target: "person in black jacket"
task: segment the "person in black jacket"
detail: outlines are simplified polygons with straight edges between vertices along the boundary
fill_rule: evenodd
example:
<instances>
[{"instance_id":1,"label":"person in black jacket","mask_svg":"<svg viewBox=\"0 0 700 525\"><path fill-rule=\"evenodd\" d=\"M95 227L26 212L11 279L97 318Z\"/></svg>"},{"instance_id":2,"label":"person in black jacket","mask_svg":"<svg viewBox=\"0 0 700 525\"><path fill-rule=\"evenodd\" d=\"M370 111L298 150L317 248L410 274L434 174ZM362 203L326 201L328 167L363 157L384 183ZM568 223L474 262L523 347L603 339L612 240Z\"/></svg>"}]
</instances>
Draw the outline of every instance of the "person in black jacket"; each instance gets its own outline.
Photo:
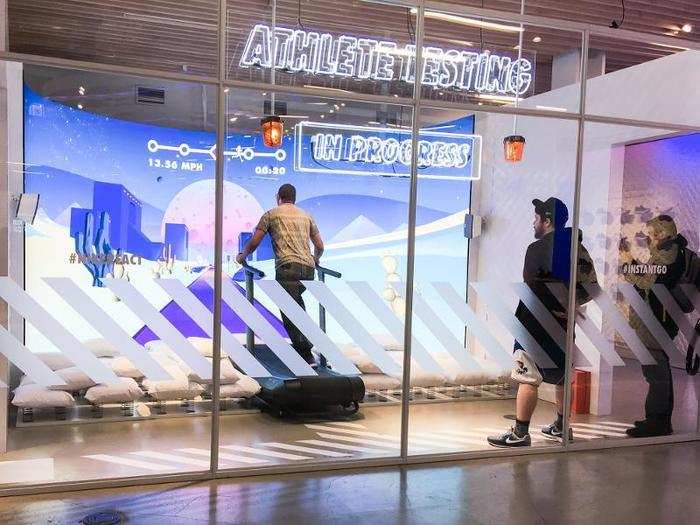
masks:
<instances>
[{"instance_id":1,"label":"person in black jacket","mask_svg":"<svg viewBox=\"0 0 700 525\"><path fill-rule=\"evenodd\" d=\"M559 199L551 197L545 201L534 199L535 215L533 225L536 241L528 246L525 256L523 272L523 280L566 333L567 327L566 293L557 297L550 286L570 286L572 228L566 226L569 216L567 206ZM515 312L516 317L549 357L554 367L544 368L537 364L519 341L515 342L516 363L515 378L520 382L516 400L516 425L503 435L487 437L492 446L505 447L529 446L531 442L529 431L530 419L537 405L539 382L532 380L524 380L525 375L532 377L532 368L536 367L544 382L555 385L557 416L553 423L541 429L547 437L558 439L563 437L563 407L565 368L565 349L558 344L524 303L520 301ZM583 285L597 284L596 274L590 255L582 243L582 233L578 232L577 287L576 301L579 306L591 299Z\"/></svg>"},{"instance_id":2,"label":"person in black jacket","mask_svg":"<svg viewBox=\"0 0 700 525\"><path fill-rule=\"evenodd\" d=\"M651 288L656 284L664 285L670 290L678 283L685 271L685 262L684 251L687 246L687 240L678 233L674 220L669 215L661 215L646 222L650 255L648 262L642 263L633 258L626 243L621 243L620 252L621 273L624 279L632 284L649 306L654 316L671 339L675 338L679 331L678 327ZM629 322L649 351L657 364L642 366L643 375L649 386L645 404L645 420L635 422L635 426L627 430L627 434L633 437L644 437L666 435L673 433L671 421L674 404L673 384L669 358L659 342L653 336L637 313L631 310Z\"/></svg>"}]
</instances>

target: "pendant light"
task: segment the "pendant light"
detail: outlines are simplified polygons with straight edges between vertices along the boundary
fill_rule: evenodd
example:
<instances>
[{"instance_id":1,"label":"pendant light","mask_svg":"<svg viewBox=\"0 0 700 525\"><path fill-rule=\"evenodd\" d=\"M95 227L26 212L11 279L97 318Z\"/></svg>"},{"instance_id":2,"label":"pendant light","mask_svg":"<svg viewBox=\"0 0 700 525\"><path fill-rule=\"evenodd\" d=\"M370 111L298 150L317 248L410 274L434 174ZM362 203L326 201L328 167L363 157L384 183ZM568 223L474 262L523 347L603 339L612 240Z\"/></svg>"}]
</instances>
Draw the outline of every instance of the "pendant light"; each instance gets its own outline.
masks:
<instances>
[{"instance_id":1,"label":"pendant light","mask_svg":"<svg viewBox=\"0 0 700 525\"><path fill-rule=\"evenodd\" d=\"M263 142L267 147L274 148L279 148L282 144L284 129L284 124L282 120L279 116L275 115L276 111L275 104L275 94L274 90L271 94L270 112L273 113L261 119L261 123ZM277 1L273 0L272 11L272 19L273 35L276 29L276 13ZM271 83L275 85L275 68L273 64L271 71Z\"/></svg>"},{"instance_id":2,"label":"pendant light","mask_svg":"<svg viewBox=\"0 0 700 525\"><path fill-rule=\"evenodd\" d=\"M264 145L271 148L277 148L281 146L283 137L284 127L283 121L279 116L271 115L272 116L267 116L261 119L261 124Z\"/></svg>"},{"instance_id":3,"label":"pendant light","mask_svg":"<svg viewBox=\"0 0 700 525\"><path fill-rule=\"evenodd\" d=\"M521 162L523 157L526 141L524 136L517 134L517 114L514 115L513 134L507 136L503 139L504 153L504 157L507 162ZM524 28L520 23L521 30L519 33L518 56L518 66L516 78L515 99L515 108L518 109L519 95L519 84L520 78L519 73L522 55L523 39ZM521 0L521 7L520 14L524 16L525 0Z\"/></svg>"}]
</instances>

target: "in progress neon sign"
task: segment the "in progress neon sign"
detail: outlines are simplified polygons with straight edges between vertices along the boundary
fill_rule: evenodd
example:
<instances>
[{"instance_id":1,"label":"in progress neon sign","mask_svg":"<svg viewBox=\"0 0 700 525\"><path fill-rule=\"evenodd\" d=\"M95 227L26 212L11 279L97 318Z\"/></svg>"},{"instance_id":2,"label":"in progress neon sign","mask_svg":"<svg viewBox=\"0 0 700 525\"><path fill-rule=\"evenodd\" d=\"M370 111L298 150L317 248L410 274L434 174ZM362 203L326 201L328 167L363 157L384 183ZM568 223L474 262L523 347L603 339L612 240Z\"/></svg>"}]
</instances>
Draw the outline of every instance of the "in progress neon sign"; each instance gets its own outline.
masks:
<instances>
[{"instance_id":1,"label":"in progress neon sign","mask_svg":"<svg viewBox=\"0 0 700 525\"><path fill-rule=\"evenodd\" d=\"M301 30L294 30L277 26L273 33L269 25L257 24L250 32L239 63L241 67L273 68L293 73L301 73L384 81L398 80L410 83L415 82L416 70L415 46L411 44L400 47L394 42ZM533 81L533 67L531 61L525 58L516 59L491 53L451 49L447 50L429 46L424 48L423 57L424 63L421 77L423 85L493 94L520 96L527 92Z\"/></svg>"},{"instance_id":2,"label":"in progress neon sign","mask_svg":"<svg viewBox=\"0 0 700 525\"><path fill-rule=\"evenodd\" d=\"M412 158L411 129L370 127L303 121L295 127L296 134L294 160L294 169L299 172L374 176L409 177ZM477 135L421 130L419 134L417 164L419 178L443 180L478 180L480 176L481 138Z\"/></svg>"}]
</instances>

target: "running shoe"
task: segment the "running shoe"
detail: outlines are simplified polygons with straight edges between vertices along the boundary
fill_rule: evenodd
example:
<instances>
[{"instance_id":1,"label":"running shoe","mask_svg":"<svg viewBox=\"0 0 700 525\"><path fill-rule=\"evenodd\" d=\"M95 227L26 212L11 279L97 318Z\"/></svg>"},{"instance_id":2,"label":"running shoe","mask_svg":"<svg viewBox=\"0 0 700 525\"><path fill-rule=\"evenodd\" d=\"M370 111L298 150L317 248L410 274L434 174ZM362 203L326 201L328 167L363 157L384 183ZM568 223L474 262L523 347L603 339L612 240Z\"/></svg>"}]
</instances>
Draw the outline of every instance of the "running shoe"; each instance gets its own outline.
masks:
<instances>
[{"instance_id":1,"label":"running shoe","mask_svg":"<svg viewBox=\"0 0 700 525\"><path fill-rule=\"evenodd\" d=\"M541 428L541 431L546 437L558 440L563 440L563 429L557 426L556 422L554 422L549 425ZM569 428L569 442L573 442L573 433L572 428Z\"/></svg>"},{"instance_id":2,"label":"running shoe","mask_svg":"<svg viewBox=\"0 0 700 525\"><path fill-rule=\"evenodd\" d=\"M531 446L531 438L529 433L528 433L521 437L516 434L513 426L510 430L499 436L491 436L487 437L487 442L493 446L505 448Z\"/></svg>"}]
</instances>

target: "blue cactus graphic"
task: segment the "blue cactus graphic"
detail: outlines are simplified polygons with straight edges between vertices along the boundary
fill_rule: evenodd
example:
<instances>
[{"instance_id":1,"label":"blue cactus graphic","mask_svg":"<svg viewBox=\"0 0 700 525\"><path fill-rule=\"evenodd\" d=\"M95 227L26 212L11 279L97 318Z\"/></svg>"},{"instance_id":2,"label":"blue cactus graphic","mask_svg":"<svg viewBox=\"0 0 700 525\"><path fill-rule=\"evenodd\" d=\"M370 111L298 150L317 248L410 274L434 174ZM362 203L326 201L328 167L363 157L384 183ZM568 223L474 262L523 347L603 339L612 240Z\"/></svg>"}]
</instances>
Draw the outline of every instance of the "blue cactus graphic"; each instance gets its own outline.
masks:
<instances>
[{"instance_id":1,"label":"blue cactus graphic","mask_svg":"<svg viewBox=\"0 0 700 525\"><path fill-rule=\"evenodd\" d=\"M104 285L101 279L105 277L108 273L113 273L115 259L119 256L118 251L113 250L109 241L109 230L110 218L108 212L103 211L100 215L99 225L97 230L93 235L94 227L94 219L92 213L87 213L85 217L85 224L83 232L77 232L76 241L76 252L80 260L93 277L93 286L102 287Z\"/></svg>"}]
</instances>

